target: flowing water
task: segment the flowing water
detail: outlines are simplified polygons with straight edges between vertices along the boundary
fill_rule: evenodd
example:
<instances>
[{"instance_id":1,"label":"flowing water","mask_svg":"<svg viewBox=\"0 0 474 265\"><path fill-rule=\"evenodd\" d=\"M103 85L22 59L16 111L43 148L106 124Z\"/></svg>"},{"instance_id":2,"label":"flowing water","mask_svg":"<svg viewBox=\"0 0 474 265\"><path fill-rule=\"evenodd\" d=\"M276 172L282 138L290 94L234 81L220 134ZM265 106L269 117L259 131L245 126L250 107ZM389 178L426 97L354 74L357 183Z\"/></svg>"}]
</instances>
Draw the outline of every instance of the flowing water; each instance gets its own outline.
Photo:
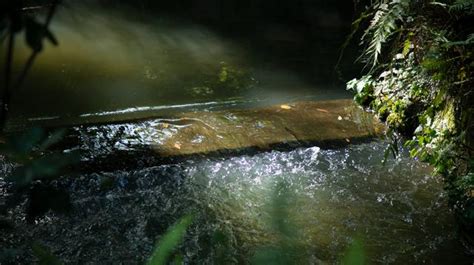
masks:
<instances>
[{"instance_id":1,"label":"flowing water","mask_svg":"<svg viewBox=\"0 0 474 265\"><path fill-rule=\"evenodd\" d=\"M58 181L55 185L64 188L71 194L73 210L67 215L49 213L35 220L35 225L26 223L22 205L9 212L9 217L14 218L17 231L11 247L21 248L28 242L39 239L68 264L138 264L150 255L155 241L178 219L190 213L195 217L179 250L187 264L227 264L256 262L257 257L264 261L276 253L282 253L296 264L333 264L341 261L354 241L362 246L361 255L372 264L470 264L457 237L455 223L447 204L440 179L431 175L429 167L402 154L399 158L389 160L385 166L381 164L386 143L374 142L338 149L323 150L317 147L301 148L290 151L274 151L232 157L194 159L174 164L159 165L125 171L121 170L84 174L69 180ZM267 262L256 264L277 264Z\"/></svg>"},{"instance_id":2,"label":"flowing water","mask_svg":"<svg viewBox=\"0 0 474 265\"><path fill-rule=\"evenodd\" d=\"M179 250L186 264L289 264L333 264L341 262L354 245L359 246L356 252L372 264L471 264L456 234L455 221L449 209L441 180L431 175L431 168L401 153L400 157L381 164L386 143L379 141L336 149L322 149L315 146L283 151L272 151L243 155L195 158L167 164L151 160L132 146L152 142L160 142L168 131L148 132L147 122L75 129L82 138L76 149L83 150L83 163L119 152L139 152L133 161L106 161L111 167L58 180L53 184L71 194L72 211L65 215L48 212L29 223L24 210L28 207L27 198L21 197L19 205L4 213L7 219L13 220L14 230L6 230L0 242L1 248L19 252L19 263L30 264L32 259L29 243L38 239L67 264L142 264L151 253L154 244L171 225L187 214L192 214L193 221ZM113 121L164 115L189 109L211 110L257 105L301 99L323 99L348 97L343 88L333 89L327 84L311 84L292 71L267 64L248 49L205 28L156 18L139 19L133 14L117 13L76 7L60 10L52 26L60 41L60 47L48 47L40 54L22 89L14 93L10 123L11 128L18 129L30 123L69 124ZM16 56L16 73L28 54L24 46ZM12 196L9 186L0 177L0 189L3 199ZM8 163L2 162L2 176L11 169ZM125 164L133 162L133 166L113 169L115 164ZM123 126L125 135L115 134Z\"/></svg>"}]
</instances>

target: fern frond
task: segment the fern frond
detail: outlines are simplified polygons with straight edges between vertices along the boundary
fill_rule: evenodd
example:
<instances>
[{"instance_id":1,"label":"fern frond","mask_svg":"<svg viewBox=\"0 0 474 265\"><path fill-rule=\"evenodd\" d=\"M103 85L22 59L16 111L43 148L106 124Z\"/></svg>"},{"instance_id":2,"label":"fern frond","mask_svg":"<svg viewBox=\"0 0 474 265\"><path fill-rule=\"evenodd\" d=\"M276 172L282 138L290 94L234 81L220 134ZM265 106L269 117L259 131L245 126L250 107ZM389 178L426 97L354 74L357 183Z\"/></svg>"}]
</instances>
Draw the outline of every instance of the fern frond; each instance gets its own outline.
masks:
<instances>
[{"instance_id":1,"label":"fern frond","mask_svg":"<svg viewBox=\"0 0 474 265\"><path fill-rule=\"evenodd\" d=\"M467 39L462 41L447 41L445 44L445 46L449 47L454 46L463 46L470 45L474 44L474 33L473 33L469 35L468 35Z\"/></svg>"},{"instance_id":2,"label":"fern frond","mask_svg":"<svg viewBox=\"0 0 474 265\"><path fill-rule=\"evenodd\" d=\"M386 43L393 34L397 30L399 21L403 21L403 19L409 6L409 0L392 0L388 1L378 2L375 14L368 28L364 34L363 39L370 39L364 55L372 62L372 68L378 63L379 58L382 53L382 47L384 43Z\"/></svg>"},{"instance_id":3,"label":"fern frond","mask_svg":"<svg viewBox=\"0 0 474 265\"><path fill-rule=\"evenodd\" d=\"M457 0L450 6L450 10L458 12L467 12L470 14L474 14L474 0Z\"/></svg>"},{"instance_id":4,"label":"fern frond","mask_svg":"<svg viewBox=\"0 0 474 265\"><path fill-rule=\"evenodd\" d=\"M466 41L469 43L474 43L474 33L473 33L469 35Z\"/></svg>"}]
</instances>

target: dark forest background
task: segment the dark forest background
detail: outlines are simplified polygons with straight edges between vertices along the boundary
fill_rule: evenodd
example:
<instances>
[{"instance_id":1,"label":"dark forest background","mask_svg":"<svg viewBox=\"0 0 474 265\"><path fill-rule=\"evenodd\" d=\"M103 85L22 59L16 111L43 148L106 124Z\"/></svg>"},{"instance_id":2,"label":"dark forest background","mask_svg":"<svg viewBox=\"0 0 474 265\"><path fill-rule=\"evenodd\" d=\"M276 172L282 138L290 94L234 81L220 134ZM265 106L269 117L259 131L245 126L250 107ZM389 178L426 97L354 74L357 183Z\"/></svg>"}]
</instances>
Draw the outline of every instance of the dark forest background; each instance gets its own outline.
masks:
<instances>
[{"instance_id":1,"label":"dark forest background","mask_svg":"<svg viewBox=\"0 0 474 265\"><path fill-rule=\"evenodd\" d=\"M201 25L217 32L222 36L230 38L256 51L263 60L297 71L311 81L315 83L326 83L330 80L338 85L344 85L346 81L360 74L361 65L353 63L361 51L357 41L352 41L346 49L341 61L339 62L342 46L347 37L351 32L351 23L357 18L364 6L363 1L344 0L340 1L333 1L297 0L293 1L281 0L203 0L199 1L187 0L165 1L142 0L138 1L126 0L88 0L92 4L98 4L101 8L123 10L128 8L136 12L130 12L130 17L134 14L148 14L157 18L167 18L171 17L175 20Z\"/></svg>"}]
</instances>

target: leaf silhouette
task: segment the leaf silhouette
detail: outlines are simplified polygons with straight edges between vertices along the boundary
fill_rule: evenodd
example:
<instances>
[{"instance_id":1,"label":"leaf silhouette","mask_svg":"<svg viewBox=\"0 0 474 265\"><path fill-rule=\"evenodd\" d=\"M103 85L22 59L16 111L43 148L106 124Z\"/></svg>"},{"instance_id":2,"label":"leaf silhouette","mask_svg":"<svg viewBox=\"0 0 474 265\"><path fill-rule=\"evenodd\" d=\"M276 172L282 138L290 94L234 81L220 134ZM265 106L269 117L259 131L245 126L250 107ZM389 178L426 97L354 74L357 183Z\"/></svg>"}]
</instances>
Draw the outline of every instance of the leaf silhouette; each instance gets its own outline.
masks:
<instances>
[{"instance_id":1,"label":"leaf silhouette","mask_svg":"<svg viewBox=\"0 0 474 265\"><path fill-rule=\"evenodd\" d=\"M187 229L192 222L193 217L190 215L184 217L171 227L161 239L158 243L150 259L146 265L165 265L169 257L172 253L174 249L180 242L184 236Z\"/></svg>"}]
</instances>

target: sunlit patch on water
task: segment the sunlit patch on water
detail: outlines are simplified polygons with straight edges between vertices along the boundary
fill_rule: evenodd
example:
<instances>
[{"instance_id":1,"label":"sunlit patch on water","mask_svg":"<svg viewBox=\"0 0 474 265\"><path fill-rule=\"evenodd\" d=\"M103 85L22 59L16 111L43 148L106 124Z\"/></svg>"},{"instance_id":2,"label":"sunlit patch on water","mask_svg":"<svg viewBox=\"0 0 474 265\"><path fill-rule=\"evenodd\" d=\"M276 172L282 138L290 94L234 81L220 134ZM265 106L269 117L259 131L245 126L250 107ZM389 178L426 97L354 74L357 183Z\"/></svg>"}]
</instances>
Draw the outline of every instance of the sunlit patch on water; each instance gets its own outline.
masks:
<instances>
[{"instance_id":1,"label":"sunlit patch on water","mask_svg":"<svg viewBox=\"0 0 474 265\"><path fill-rule=\"evenodd\" d=\"M451 247L454 227L442 192L442 185L439 179L430 175L430 169L423 165L403 156L384 166L381 163L384 145L380 143L373 143L335 150L321 150L316 147L285 152L270 152L252 156L243 156L217 161L206 161L186 168L188 178L194 182L206 186L206 195L218 197L221 204L238 204L244 217L252 216L266 228L266 223L274 217L268 211L275 187L282 182L290 192L291 200L288 211L288 221L299 231L298 240L307 253L315 253L320 259L335 261L353 239L357 238L364 242L367 254L373 262L390 263L416 263L432 260L437 251Z\"/></svg>"},{"instance_id":2,"label":"sunlit patch on water","mask_svg":"<svg viewBox=\"0 0 474 265\"><path fill-rule=\"evenodd\" d=\"M128 171L99 172L81 176L69 181L63 180L57 184L70 190L74 208L71 215L63 216L50 213L39 219L36 226L27 225L22 219L18 221L18 244L39 236L66 261L79 262L119 261L135 263L146 258L151 252L154 243L170 225L187 213L195 213L195 219L180 249L189 264L206 264L224 260L228 263L247 263L270 249L281 251L290 247L295 260L310 264L339 262L351 243L356 240L362 245L363 253L370 262L388 264L428 264L455 261L459 264L467 263L456 236L454 221L448 209L440 180L430 175L430 168L403 155L397 159L392 159L384 166L381 162L385 145L382 141L338 149L326 150L316 147L296 149L288 152L276 151L225 158L189 160L178 164L162 165ZM21 215L19 207L10 214L16 218ZM292 244L282 244L281 238Z\"/></svg>"}]
</instances>

